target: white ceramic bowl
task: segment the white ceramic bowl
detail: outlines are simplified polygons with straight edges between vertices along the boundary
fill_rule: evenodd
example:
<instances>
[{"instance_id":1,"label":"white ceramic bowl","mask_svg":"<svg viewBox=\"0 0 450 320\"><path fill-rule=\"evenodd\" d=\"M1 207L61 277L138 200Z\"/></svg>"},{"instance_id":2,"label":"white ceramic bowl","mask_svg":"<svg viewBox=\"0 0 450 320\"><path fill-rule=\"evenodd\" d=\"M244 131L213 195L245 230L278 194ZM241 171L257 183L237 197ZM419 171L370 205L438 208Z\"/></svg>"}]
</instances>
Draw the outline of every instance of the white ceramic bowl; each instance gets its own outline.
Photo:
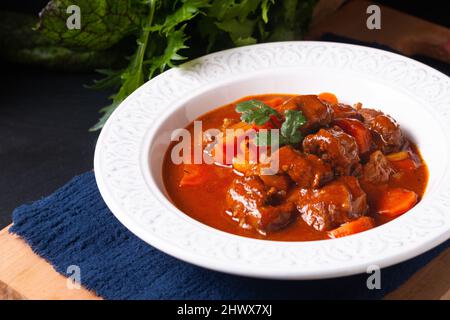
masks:
<instances>
[{"instance_id":1,"label":"white ceramic bowl","mask_svg":"<svg viewBox=\"0 0 450 320\"><path fill-rule=\"evenodd\" d=\"M385 51L354 45L318 42L283 42L250 46L214 53L192 61L162 74L145 84L128 97L111 116L101 133L96 147L94 164L97 183L104 200L115 216L132 232L151 245L175 257L203 267L234 274L258 277L284 279L313 279L342 276L364 272L369 265L388 266L416 256L448 239L450 235L450 172L449 167L450 143L450 82L447 76L419 62ZM161 173L163 157L170 141L170 134L174 128L181 128L205 112L247 95L267 93L318 93L323 91L334 92L341 101L350 103L361 102L368 107L378 108L396 118L410 137L418 144L430 171L428 187L423 200L411 210L393 221L369 231L339 239L307 242L282 242L251 239L222 232L205 225L180 212L166 197Z\"/></svg>"}]
</instances>

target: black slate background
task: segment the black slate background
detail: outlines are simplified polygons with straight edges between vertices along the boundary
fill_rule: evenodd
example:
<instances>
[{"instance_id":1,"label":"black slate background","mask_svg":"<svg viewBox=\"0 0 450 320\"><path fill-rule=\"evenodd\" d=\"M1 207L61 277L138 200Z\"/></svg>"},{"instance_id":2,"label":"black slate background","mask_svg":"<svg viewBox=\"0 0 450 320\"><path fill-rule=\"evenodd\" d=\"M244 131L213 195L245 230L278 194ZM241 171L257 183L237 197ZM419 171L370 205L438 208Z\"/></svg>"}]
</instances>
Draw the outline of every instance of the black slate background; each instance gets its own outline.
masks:
<instances>
[{"instance_id":1,"label":"black slate background","mask_svg":"<svg viewBox=\"0 0 450 320\"><path fill-rule=\"evenodd\" d=\"M86 89L82 85L88 84L97 77L94 73L81 74L52 72L16 65L12 65L0 60L0 229L11 223L11 213L14 208L24 203L33 201L51 193L75 175L92 169L93 154L97 134L87 131L98 119L98 109L108 103L109 92L99 92ZM440 24L448 26L449 22L447 11L441 5L445 2L431 1L377 1L409 13ZM14 0L0 2L0 9L37 13L45 4L45 0ZM419 58L425 62L448 72L450 66Z\"/></svg>"}]
</instances>

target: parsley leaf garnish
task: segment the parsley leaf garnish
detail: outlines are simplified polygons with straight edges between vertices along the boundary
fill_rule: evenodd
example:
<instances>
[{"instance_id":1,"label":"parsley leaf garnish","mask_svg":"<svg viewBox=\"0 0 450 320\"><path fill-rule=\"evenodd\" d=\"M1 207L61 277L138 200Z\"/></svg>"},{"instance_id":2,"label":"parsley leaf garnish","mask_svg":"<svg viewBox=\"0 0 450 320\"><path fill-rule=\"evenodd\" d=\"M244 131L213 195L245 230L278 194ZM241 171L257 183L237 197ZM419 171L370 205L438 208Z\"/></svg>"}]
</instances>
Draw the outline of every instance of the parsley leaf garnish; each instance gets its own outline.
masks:
<instances>
[{"instance_id":1,"label":"parsley leaf garnish","mask_svg":"<svg viewBox=\"0 0 450 320\"><path fill-rule=\"evenodd\" d=\"M241 113L240 119L245 122L250 124L263 125L269 122L272 116L276 116L279 120L282 118L278 112L261 101L254 99L246 101L236 104L236 112ZM307 121L301 110L286 110L284 114L285 119L280 128L279 141L279 145L293 144L291 145L297 144L302 141L303 137L300 131L300 129ZM260 146L268 146L271 142L271 136L270 131L260 131L255 138L255 143Z\"/></svg>"},{"instance_id":2,"label":"parsley leaf garnish","mask_svg":"<svg viewBox=\"0 0 450 320\"><path fill-rule=\"evenodd\" d=\"M255 138L254 143L258 146L263 146L261 147L267 146L271 146L271 131L269 130L264 130L266 131L262 131L258 132Z\"/></svg>"},{"instance_id":3,"label":"parsley leaf garnish","mask_svg":"<svg viewBox=\"0 0 450 320\"><path fill-rule=\"evenodd\" d=\"M245 122L250 124L263 125L269 121L271 116L273 115L278 117L279 116L278 112L267 105L263 102L258 100L253 99L236 104L236 112L242 113L241 120Z\"/></svg>"},{"instance_id":4,"label":"parsley leaf garnish","mask_svg":"<svg viewBox=\"0 0 450 320\"><path fill-rule=\"evenodd\" d=\"M300 142L303 138L303 137L300 131L301 126L306 123L306 119L303 114L301 110L285 110L285 120L282 125L280 131L280 137L285 141L280 141L284 144L296 144Z\"/></svg>"}]
</instances>

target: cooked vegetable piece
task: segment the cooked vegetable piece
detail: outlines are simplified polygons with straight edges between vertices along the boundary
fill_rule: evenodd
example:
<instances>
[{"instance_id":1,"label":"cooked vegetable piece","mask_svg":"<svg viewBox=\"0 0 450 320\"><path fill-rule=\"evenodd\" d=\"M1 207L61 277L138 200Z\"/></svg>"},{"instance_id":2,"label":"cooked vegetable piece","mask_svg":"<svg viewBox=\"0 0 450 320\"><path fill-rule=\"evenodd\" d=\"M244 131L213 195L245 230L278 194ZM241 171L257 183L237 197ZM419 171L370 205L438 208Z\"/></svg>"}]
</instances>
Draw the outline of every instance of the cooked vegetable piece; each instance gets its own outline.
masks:
<instances>
[{"instance_id":1,"label":"cooked vegetable piece","mask_svg":"<svg viewBox=\"0 0 450 320\"><path fill-rule=\"evenodd\" d=\"M212 168L207 165L203 164L184 164L183 167L184 174L179 184L180 187L189 186L196 186L209 181L212 176L211 172Z\"/></svg>"},{"instance_id":2,"label":"cooked vegetable piece","mask_svg":"<svg viewBox=\"0 0 450 320\"><path fill-rule=\"evenodd\" d=\"M345 132L350 135L354 137L358 146L359 152L360 155L364 154L370 151L372 140L371 134L369 130L365 127L363 123L356 119L352 119L348 118L349 119L337 119L332 122L341 128Z\"/></svg>"},{"instance_id":3,"label":"cooked vegetable piece","mask_svg":"<svg viewBox=\"0 0 450 320\"><path fill-rule=\"evenodd\" d=\"M252 142L247 140L243 140L239 143L237 152L232 160L232 164L233 168L240 172L244 174L257 174L259 171L259 167L258 163L259 159L259 150L257 146ZM250 144L253 145L251 150Z\"/></svg>"},{"instance_id":4,"label":"cooked vegetable piece","mask_svg":"<svg viewBox=\"0 0 450 320\"><path fill-rule=\"evenodd\" d=\"M409 158L409 154L408 151L402 151L394 153L393 153L386 155L386 158L390 161L397 161L404 160Z\"/></svg>"},{"instance_id":5,"label":"cooked vegetable piece","mask_svg":"<svg viewBox=\"0 0 450 320\"><path fill-rule=\"evenodd\" d=\"M413 170L417 168L417 164L415 160L411 158L410 154L408 151L404 150L396 153L392 153L386 156L386 157L390 162L393 167L398 171L406 171Z\"/></svg>"},{"instance_id":6,"label":"cooked vegetable piece","mask_svg":"<svg viewBox=\"0 0 450 320\"><path fill-rule=\"evenodd\" d=\"M406 189L400 188L394 188L389 190L381 196L378 207L377 213L390 217L396 217L404 213L412 208L418 202L418 197L416 193L412 191Z\"/></svg>"},{"instance_id":7,"label":"cooked vegetable piece","mask_svg":"<svg viewBox=\"0 0 450 320\"><path fill-rule=\"evenodd\" d=\"M232 160L237 154L239 150L238 146L242 143L247 132L252 127L248 124L243 122L238 122L231 125L223 126L223 130L222 134L218 137L218 141L214 146L211 151L211 155L216 163L227 165L232 164ZM234 130L233 134L227 134L227 130ZM227 150L231 150L228 152L231 154L227 154Z\"/></svg>"},{"instance_id":8,"label":"cooked vegetable piece","mask_svg":"<svg viewBox=\"0 0 450 320\"><path fill-rule=\"evenodd\" d=\"M274 97L276 98L269 99L264 101L265 104L272 108L274 108L281 104L283 101L283 99L279 97Z\"/></svg>"},{"instance_id":9,"label":"cooked vegetable piece","mask_svg":"<svg viewBox=\"0 0 450 320\"><path fill-rule=\"evenodd\" d=\"M406 171L413 170L417 168L417 165L415 161L411 159L403 159L405 160L392 161L391 163L393 167L399 171Z\"/></svg>"},{"instance_id":10,"label":"cooked vegetable piece","mask_svg":"<svg viewBox=\"0 0 450 320\"><path fill-rule=\"evenodd\" d=\"M373 219L369 217L365 216L364 216L352 221L344 224L337 228L333 230L328 232L329 237L332 238L339 238L365 231L375 227L375 224Z\"/></svg>"},{"instance_id":11,"label":"cooked vegetable piece","mask_svg":"<svg viewBox=\"0 0 450 320\"><path fill-rule=\"evenodd\" d=\"M337 96L332 93L327 92L323 92L318 95L318 97L320 100L328 102L332 104L337 104L338 102Z\"/></svg>"}]
</instances>

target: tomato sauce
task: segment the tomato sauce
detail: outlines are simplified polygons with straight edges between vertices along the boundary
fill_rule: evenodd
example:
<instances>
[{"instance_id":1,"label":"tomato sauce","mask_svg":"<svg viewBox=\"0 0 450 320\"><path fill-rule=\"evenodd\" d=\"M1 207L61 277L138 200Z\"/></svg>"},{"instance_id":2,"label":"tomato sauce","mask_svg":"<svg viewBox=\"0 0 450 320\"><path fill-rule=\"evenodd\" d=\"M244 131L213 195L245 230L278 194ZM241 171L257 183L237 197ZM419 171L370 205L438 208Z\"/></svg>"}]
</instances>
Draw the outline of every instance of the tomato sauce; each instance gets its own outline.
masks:
<instances>
[{"instance_id":1,"label":"tomato sauce","mask_svg":"<svg viewBox=\"0 0 450 320\"><path fill-rule=\"evenodd\" d=\"M307 241L329 239L327 232L314 229L310 226L299 216L291 223L281 230L270 232L264 235L254 229L242 228L232 216L225 200L228 189L234 178L241 175L232 168L213 164L208 165L209 171L207 179L201 184L189 186L179 186L184 174L184 164L174 164L171 160L171 151L175 144L175 141L169 147L165 155L163 167L163 177L165 186L170 199L175 206L193 219L219 230L241 236L261 239L281 241ZM414 167L397 169L395 174L390 177L387 183L376 185L359 180L361 187L366 193L369 209L366 215L373 218L377 227L393 219L377 213L380 197L386 189L394 187L407 189L416 192L419 202L425 191L428 178L428 171L417 147L410 143L409 151L415 163ZM269 94L247 97L235 102L215 109L201 116L197 119L202 121L203 130L214 128L221 128L224 118L239 120L240 114L235 111L236 103L243 100L256 99L270 104L278 98L278 103L288 100L292 95ZM193 122L186 127L193 137Z\"/></svg>"}]
</instances>

